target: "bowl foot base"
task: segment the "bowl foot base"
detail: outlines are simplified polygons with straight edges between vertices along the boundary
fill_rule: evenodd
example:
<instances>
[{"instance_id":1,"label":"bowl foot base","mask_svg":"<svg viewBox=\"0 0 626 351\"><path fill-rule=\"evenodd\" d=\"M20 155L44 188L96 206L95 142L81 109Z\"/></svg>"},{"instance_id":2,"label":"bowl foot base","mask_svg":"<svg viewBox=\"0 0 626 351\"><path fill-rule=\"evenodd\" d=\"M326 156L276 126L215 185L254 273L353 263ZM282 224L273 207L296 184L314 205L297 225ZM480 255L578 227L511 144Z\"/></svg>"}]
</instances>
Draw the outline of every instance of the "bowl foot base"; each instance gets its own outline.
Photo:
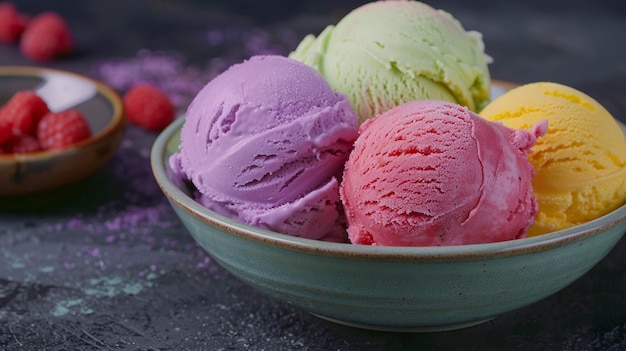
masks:
<instances>
[{"instance_id":1,"label":"bowl foot base","mask_svg":"<svg viewBox=\"0 0 626 351\"><path fill-rule=\"evenodd\" d=\"M402 332L438 332L447 331L466 328L479 325L491 321L494 317L471 321L451 324L431 326L417 326L413 327L409 326L401 326L375 325L350 321L346 321L322 315L311 313L313 315L319 318L327 320L331 322L357 328L379 331Z\"/></svg>"}]
</instances>

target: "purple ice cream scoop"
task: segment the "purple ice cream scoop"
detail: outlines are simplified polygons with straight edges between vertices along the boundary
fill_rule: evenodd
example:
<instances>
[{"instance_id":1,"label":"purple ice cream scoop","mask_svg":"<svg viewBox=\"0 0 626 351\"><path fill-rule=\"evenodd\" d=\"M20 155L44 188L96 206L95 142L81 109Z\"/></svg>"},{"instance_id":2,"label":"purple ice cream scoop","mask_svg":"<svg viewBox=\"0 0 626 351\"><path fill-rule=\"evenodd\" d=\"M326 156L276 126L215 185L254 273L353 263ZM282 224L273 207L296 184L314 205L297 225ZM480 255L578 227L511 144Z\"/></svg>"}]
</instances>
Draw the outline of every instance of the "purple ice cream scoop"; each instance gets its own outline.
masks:
<instances>
[{"instance_id":1,"label":"purple ice cream scoop","mask_svg":"<svg viewBox=\"0 0 626 351\"><path fill-rule=\"evenodd\" d=\"M173 170L183 179L190 180L196 188L198 201L210 209L248 224L295 236L332 241L346 241L346 236L338 189L338 180L358 132L358 118L345 96L334 92L320 75L310 67L282 56L254 56L248 60L233 66L209 82L198 94L189 106L181 133L180 150L169 160Z\"/></svg>"}]
</instances>

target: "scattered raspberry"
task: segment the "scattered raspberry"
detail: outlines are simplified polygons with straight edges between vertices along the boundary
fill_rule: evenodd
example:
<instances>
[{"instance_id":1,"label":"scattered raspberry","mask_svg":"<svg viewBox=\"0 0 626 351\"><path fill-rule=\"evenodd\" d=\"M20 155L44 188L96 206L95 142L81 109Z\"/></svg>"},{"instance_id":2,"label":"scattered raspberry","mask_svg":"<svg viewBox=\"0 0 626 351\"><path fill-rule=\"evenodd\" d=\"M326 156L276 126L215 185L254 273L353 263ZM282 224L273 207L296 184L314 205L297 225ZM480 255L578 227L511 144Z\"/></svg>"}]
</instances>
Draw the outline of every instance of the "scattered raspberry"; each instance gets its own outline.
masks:
<instances>
[{"instance_id":1,"label":"scattered raspberry","mask_svg":"<svg viewBox=\"0 0 626 351\"><path fill-rule=\"evenodd\" d=\"M0 146L9 140L14 137L14 135L12 131L12 125L9 120L5 120L1 118L0 119Z\"/></svg>"},{"instance_id":2,"label":"scattered raspberry","mask_svg":"<svg viewBox=\"0 0 626 351\"><path fill-rule=\"evenodd\" d=\"M137 84L130 88L123 97L123 102L126 115L129 121L149 130L158 132L162 130L174 120L174 108L172 103L166 94L157 88L147 84Z\"/></svg>"},{"instance_id":3,"label":"scattered raspberry","mask_svg":"<svg viewBox=\"0 0 626 351\"><path fill-rule=\"evenodd\" d=\"M38 141L34 136L26 135L21 135L23 136L16 137L5 143L0 146L0 153L24 153L40 151L41 149L40 145Z\"/></svg>"},{"instance_id":4,"label":"scattered raspberry","mask_svg":"<svg viewBox=\"0 0 626 351\"><path fill-rule=\"evenodd\" d=\"M19 13L11 2L0 2L0 42L8 44L13 44L18 42L28 23L28 17Z\"/></svg>"},{"instance_id":5,"label":"scattered raspberry","mask_svg":"<svg viewBox=\"0 0 626 351\"><path fill-rule=\"evenodd\" d=\"M40 122L37 129L37 137L42 149L61 149L85 139L91 135L90 129L83 115L77 110L73 109L66 111L48 114L43 117Z\"/></svg>"},{"instance_id":6,"label":"scattered raspberry","mask_svg":"<svg viewBox=\"0 0 626 351\"><path fill-rule=\"evenodd\" d=\"M46 102L42 99L32 90L25 90L15 93L10 99L0 110L0 144L14 136L27 135L35 136L37 125L42 117L49 112Z\"/></svg>"},{"instance_id":7,"label":"scattered raspberry","mask_svg":"<svg viewBox=\"0 0 626 351\"><path fill-rule=\"evenodd\" d=\"M54 12L47 12L34 17L30 22L23 34L20 43L20 48L22 53L31 60L45 62L66 55L72 52L73 48L73 42L71 33L69 27L66 22L61 16Z\"/></svg>"}]
</instances>

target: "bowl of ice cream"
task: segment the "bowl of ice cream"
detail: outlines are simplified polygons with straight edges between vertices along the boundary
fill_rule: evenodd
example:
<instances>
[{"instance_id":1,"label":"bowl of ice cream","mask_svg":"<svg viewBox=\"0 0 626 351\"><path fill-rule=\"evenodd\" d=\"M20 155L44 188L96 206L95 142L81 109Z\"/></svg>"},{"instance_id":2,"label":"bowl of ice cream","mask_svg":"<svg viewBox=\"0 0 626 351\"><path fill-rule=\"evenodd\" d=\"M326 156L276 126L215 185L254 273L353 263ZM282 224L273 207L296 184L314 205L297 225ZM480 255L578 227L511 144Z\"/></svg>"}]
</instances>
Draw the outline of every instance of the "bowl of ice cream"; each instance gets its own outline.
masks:
<instances>
[{"instance_id":1,"label":"bowl of ice cream","mask_svg":"<svg viewBox=\"0 0 626 351\"><path fill-rule=\"evenodd\" d=\"M566 287L598 263L622 237L626 228L626 145L622 125L590 97L561 85L533 86L510 90L511 84L490 81L480 36L465 31L450 15L418 2L374 2L354 10L335 26L329 26L316 38L308 35L290 56L255 56L224 71L200 90L182 117L160 134L152 148L151 161L155 178L188 232L226 270L258 289L320 317L348 325L379 330L424 331L453 329L477 324L539 300ZM534 222L549 230L529 236ZM485 118L493 110L497 122ZM372 30L374 18L380 26Z\"/></svg>"},{"instance_id":2,"label":"bowl of ice cream","mask_svg":"<svg viewBox=\"0 0 626 351\"><path fill-rule=\"evenodd\" d=\"M542 299L564 288L587 272L609 252L626 232L626 204L606 215L583 224L544 235L495 243L436 247L404 247L370 246L328 242L296 237L254 227L226 217L208 209L195 200L191 189L174 175L169 165L169 157L178 151L180 130L184 119L178 119L158 137L152 150L151 161L156 179L186 229L203 248L224 268L253 287L320 317L347 325L380 330L411 331L428 331L452 329L474 325Z\"/></svg>"},{"instance_id":3,"label":"bowl of ice cream","mask_svg":"<svg viewBox=\"0 0 626 351\"><path fill-rule=\"evenodd\" d=\"M0 201L5 208L36 203L63 193L61 189L66 188L94 173L115 153L121 140L124 128L124 118L121 100L117 93L102 83L84 75L50 68L18 66L0 66L0 105L5 105L18 91L33 91L44 100L51 113L73 109L80 111L87 122L91 133L89 137L62 149L44 150L33 152L0 152Z\"/></svg>"},{"instance_id":4,"label":"bowl of ice cream","mask_svg":"<svg viewBox=\"0 0 626 351\"><path fill-rule=\"evenodd\" d=\"M449 240L445 246L386 246L387 242L373 236L378 244L337 242L337 200L333 166L342 168L341 162L324 162L342 154L343 139L354 139L354 125L348 122L357 118L344 106L345 98L332 92L321 79L295 63L279 57L257 57L233 67L205 87L191 104L185 117L177 120L159 135L152 148L151 161L155 178L188 232L224 268L253 287L323 318L348 325L379 330L429 331L459 328L480 323L553 294L579 278L606 255L626 232L626 204L598 218L564 229L533 237L517 237L517 230L500 238L498 230L508 221L524 227L533 209L525 199L507 215L516 220L501 219L496 230L488 230L498 242L461 244ZM498 136L519 147L532 145L539 133L517 132L510 134L501 126L491 128L485 120L473 129L487 128L484 140ZM421 112L442 109L438 116L444 119L455 115L480 119L462 107L448 102L406 103ZM448 218L465 217L467 210L484 229L488 222L473 214L499 210L503 193L489 195L484 208L459 209ZM517 184L516 168L512 166L496 183L480 186L486 192ZM505 167L503 157L498 146L485 147L486 158L493 157L491 170ZM376 127L367 127L382 133L387 144L400 143L407 137ZM445 139L436 140L422 153L426 157L444 144L456 147ZM460 235L483 240L488 236L479 229ZM530 182L529 166L506 161L523 169L525 182ZM241 84L252 71L263 72L245 86ZM494 91L507 91L508 85L495 82ZM304 101L296 105L287 97L290 93ZM471 133L460 129L450 135L462 137ZM308 83L285 89L291 80ZM417 154L417 146L405 148L407 155ZM469 153L462 155L461 162L466 164L473 156ZM411 217L412 211L399 211L399 217ZM469 176L456 181L471 184ZM428 243L442 243L437 235ZM316 104L310 93L324 103ZM317 87L312 93L302 87ZM465 196L475 198L472 189ZM412 171L398 166L399 172ZM304 192L303 197L289 197ZM417 222L419 215L408 222ZM441 125L454 123L446 120Z\"/></svg>"}]
</instances>

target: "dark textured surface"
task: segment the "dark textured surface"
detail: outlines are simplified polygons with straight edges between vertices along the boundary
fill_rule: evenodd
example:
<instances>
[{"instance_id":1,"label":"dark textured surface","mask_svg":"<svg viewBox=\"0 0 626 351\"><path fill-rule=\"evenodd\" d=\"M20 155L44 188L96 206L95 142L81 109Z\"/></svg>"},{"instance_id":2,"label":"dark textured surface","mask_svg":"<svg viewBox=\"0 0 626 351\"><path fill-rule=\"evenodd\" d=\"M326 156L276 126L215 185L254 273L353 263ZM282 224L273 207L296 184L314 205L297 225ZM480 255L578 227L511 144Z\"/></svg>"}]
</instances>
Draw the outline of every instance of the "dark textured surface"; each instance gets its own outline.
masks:
<instances>
[{"instance_id":1,"label":"dark textured surface","mask_svg":"<svg viewBox=\"0 0 626 351\"><path fill-rule=\"evenodd\" d=\"M237 280L206 256L182 227L154 181L149 167L149 150L156 135L130 126L118 154L99 172L76 187L77 195L51 207L12 213L0 213L0 345L3 350L499 350L626 350L626 244L624 240L588 274L562 291L531 306L508 313L480 326L451 332L403 334L368 331L334 325L261 294ZM136 60L140 48L182 56L182 66L192 66L209 77L221 68L259 52L287 53L308 32L317 33L360 1L337 2L233 1L211 6L202 1L151 0L69 1L48 2L32 0L15 2L23 12L59 11L67 18L75 33L78 49L75 56L47 65L105 78L98 67L112 60ZM457 0L431 3L452 12L468 28L483 32L489 54L496 58L491 68L493 77L522 83L547 79L575 86L599 100L618 118L626 123L626 48L621 41L626 33L626 12L622 1L570 1L567 9L546 1L506 2ZM0 45L0 64L30 64L14 46ZM178 110L184 109L187 90L183 90ZM277 9L271 17L258 17L269 9Z\"/></svg>"}]
</instances>

